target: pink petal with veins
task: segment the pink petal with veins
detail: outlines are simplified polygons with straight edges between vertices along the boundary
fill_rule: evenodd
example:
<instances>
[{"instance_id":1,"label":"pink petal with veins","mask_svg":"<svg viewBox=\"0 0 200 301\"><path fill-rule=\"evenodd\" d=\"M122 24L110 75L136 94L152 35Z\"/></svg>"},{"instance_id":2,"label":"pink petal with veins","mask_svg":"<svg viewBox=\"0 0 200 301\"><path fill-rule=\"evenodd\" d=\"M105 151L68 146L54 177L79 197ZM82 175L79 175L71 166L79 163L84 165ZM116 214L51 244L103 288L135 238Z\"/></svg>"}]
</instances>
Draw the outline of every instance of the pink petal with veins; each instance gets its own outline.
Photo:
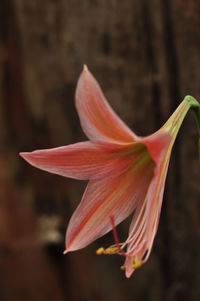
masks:
<instances>
[{"instance_id":1,"label":"pink petal with veins","mask_svg":"<svg viewBox=\"0 0 200 301\"><path fill-rule=\"evenodd\" d=\"M126 277L129 278L134 271L133 262L133 257L137 255L137 260L140 261L146 262L150 254L158 227L163 197L166 178L169 162L170 157L170 153L165 153L159 157L160 159L156 167L154 177L149 187L147 194L142 203L137 208L134 214L133 219L130 226L128 239L129 241L127 249L127 254L129 254L126 258L125 262L126 270Z\"/></svg>"},{"instance_id":2,"label":"pink petal with veins","mask_svg":"<svg viewBox=\"0 0 200 301\"><path fill-rule=\"evenodd\" d=\"M82 248L106 233L112 229L112 225L110 220L110 216L114 216L116 225L118 224L131 214L136 207L144 198L150 183L153 177L155 164L148 156L146 150L129 170L119 176L100 180L91 180L87 187L80 204L74 213L71 219L67 230L66 241L66 251L73 251Z\"/></svg>"},{"instance_id":3,"label":"pink petal with veins","mask_svg":"<svg viewBox=\"0 0 200 301\"><path fill-rule=\"evenodd\" d=\"M66 146L43 150L36 150L38 151L19 153L23 158L32 165L40 169L63 176L79 179L99 179L120 174L121 173L126 171L129 167L135 163L137 159L146 148L141 143L136 143L129 145L120 145L101 143L96 143L88 141L89 142L82 142Z\"/></svg>"},{"instance_id":4,"label":"pink petal with veins","mask_svg":"<svg viewBox=\"0 0 200 301\"><path fill-rule=\"evenodd\" d=\"M172 136L170 133L162 131L159 130L153 134L146 137L143 137L136 140L139 141L145 145L146 145L151 156L155 163L159 163L160 162L163 151L166 152L167 149L172 140Z\"/></svg>"},{"instance_id":5,"label":"pink petal with veins","mask_svg":"<svg viewBox=\"0 0 200 301\"><path fill-rule=\"evenodd\" d=\"M133 142L136 136L124 123L116 114L110 106L106 100L100 87L95 79L86 67L85 67L79 79L76 91L76 106L80 119L81 125L83 130L90 140L96 141L111 142L128 143Z\"/></svg>"}]
</instances>

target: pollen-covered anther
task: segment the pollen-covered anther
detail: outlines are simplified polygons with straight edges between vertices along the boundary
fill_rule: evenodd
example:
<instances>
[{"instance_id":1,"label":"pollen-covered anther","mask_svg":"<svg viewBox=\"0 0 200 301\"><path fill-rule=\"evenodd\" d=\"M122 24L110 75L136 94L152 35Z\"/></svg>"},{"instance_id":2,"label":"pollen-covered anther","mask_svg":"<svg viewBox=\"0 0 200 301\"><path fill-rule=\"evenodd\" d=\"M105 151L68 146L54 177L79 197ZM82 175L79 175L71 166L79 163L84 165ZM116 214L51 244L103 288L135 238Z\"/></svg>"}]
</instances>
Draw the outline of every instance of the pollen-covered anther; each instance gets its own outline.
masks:
<instances>
[{"instance_id":1,"label":"pollen-covered anther","mask_svg":"<svg viewBox=\"0 0 200 301\"><path fill-rule=\"evenodd\" d=\"M99 255L100 255L104 254L105 250L103 247L99 247L101 248L97 249L96 254Z\"/></svg>"},{"instance_id":2,"label":"pollen-covered anther","mask_svg":"<svg viewBox=\"0 0 200 301\"><path fill-rule=\"evenodd\" d=\"M127 270L126 269L126 265L122 265L121 267L120 265L120 269L123 271Z\"/></svg>"},{"instance_id":3,"label":"pollen-covered anther","mask_svg":"<svg viewBox=\"0 0 200 301\"><path fill-rule=\"evenodd\" d=\"M112 246L114 247L109 247L105 249L102 247L99 248L96 252L97 255L103 255L101 254L107 255L111 255L116 254L120 251L119 250L117 246Z\"/></svg>"},{"instance_id":4,"label":"pollen-covered anther","mask_svg":"<svg viewBox=\"0 0 200 301\"><path fill-rule=\"evenodd\" d=\"M134 270L138 269L142 266L144 262L142 260L138 260L137 257L138 256L133 256L133 266Z\"/></svg>"},{"instance_id":5,"label":"pollen-covered anther","mask_svg":"<svg viewBox=\"0 0 200 301\"><path fill-rule=\"evenodd\" d=\"M119 248L116 246L114 247L107 247L109 248L105 249L104 254L112 255L113 254L117 254L119 252Z\"/></svg>"}]
</instances>

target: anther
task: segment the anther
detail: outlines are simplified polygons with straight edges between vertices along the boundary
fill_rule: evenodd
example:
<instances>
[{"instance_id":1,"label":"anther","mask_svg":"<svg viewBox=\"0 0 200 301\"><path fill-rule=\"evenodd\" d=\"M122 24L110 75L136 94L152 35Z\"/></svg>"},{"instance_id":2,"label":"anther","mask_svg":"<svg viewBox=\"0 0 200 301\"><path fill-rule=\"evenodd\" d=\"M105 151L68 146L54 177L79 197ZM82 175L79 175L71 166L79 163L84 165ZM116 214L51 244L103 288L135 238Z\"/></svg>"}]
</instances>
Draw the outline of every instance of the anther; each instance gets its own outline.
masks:
<instances>
[{"instance_id":1,"label":"anther","mask_svg":"<svg viewBox=\"0 0 200 301\"><path fill-rule=\"evenodd\" d=\"M106 254L110 255L118 253L119 251L118 247L110 247L106 249L105 248L104 254Z\"/></svg>"},{"instance_id":2,"label":"anther","mask_svg":"<svg viewBox=\"0 0 200 301\"><path fill-rule=\"evenodd\" d=\"M143 265L143 261L142 260L138 260L136 255L135 257L134 255L133 260L133 267L135 270L139 268Z\"/></svg>"},{"instance_id":3,"label":"anther","mask_svg":"<svg viewBox=\"0 0 200 301\"><path fill-rule=\"evenodd\" d=\"M105 250L103 247L99 247L101 248L97 249L96 254L99 255L100 255L104 254Z\"/></svg>"},{"instance_id":4,"label":"anther","mask_svg":"<svg viewBox=\"0 0 200 301\"><path fill-rule=\"evenodd\" d=\"M119 268L123 271L127 270L126 269L126 266L124 265L123 265Z\"/></svg>"},{"instance_id":5,"label":"anther","mask_svg":"<svg viewBox=\"0 0 200 301\"><path fill-rule=\"evenodd\" d=\"M103 255L101 254L108 255L112 255L118 253L118 251L119 251L117 246L112 246L114 247L109 247L105 249L102 247L99 248L96 252L97 255Z\"/></svg>"}]
</instances>

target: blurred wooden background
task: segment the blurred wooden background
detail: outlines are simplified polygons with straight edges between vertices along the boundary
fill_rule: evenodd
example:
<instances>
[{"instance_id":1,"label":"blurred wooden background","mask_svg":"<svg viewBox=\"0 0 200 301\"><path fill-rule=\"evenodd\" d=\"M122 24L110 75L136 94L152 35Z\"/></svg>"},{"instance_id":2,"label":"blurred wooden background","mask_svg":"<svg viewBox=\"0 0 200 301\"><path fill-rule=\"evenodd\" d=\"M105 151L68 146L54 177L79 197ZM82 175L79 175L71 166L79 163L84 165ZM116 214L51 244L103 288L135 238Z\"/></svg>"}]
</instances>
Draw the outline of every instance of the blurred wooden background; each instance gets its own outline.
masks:
<instances>
[{"instance_id":1,"label":"blurred wooden background","mask_svg":"<svg viewBox=\"0 0 200 301\"><path fill-rule=\"evenodd\" d=\"M119 267L124 260L118 257L97 257L94 250L103 243L112 242L112 234L83 250L63 256L65 230L70 217L81 198L85 184L45 173L29 166L19 158L18 152L63 145L84 140L74 105L74 94L77 80L83 64L87 64L100 83L109 101L125 122L139 135L147 135L159 128L170 115L186 94L191 94L200 100L200 2L196 0L185 1L179 0L83 0L0 0L0 301L67 301L137 300L142 301L200 300L200 170L197 148L197 133L193 113L188 114L175 145L169 170L160 225L151 256L147 264L133 275L132 279L126 280ZM127 223L120 228L122 236L127 235Z\"/></svg>"}]
</instances>

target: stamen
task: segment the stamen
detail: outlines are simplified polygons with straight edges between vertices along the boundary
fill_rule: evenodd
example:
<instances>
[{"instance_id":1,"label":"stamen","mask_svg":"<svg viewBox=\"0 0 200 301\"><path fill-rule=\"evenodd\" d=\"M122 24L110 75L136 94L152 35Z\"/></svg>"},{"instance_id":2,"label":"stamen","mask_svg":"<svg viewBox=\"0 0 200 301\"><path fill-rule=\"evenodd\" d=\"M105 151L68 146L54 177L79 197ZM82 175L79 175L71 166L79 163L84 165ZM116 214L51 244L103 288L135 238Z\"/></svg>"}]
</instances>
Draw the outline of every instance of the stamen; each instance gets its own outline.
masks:
<instances>
[{"instance_id":1,"label":"stamen","mask_svg":"<svg viewBox=\"0 0 200 301\"><path fill-rule=\"evenodd\" d=\"M117 254L118 252L119 251L117 246L115 247L109 247L105 249L104 254L113 255L113 254Z\"/></svg>"},{"instance_id":2,"label":"stamen","mask_svg":"<svg viewBox=\"0 0 200 301\"><path fill-rule=\"evenodd\" d=\"M121 246L122 245L119 241L115 225L114 221L114 217L112 216L110 216L110 218L112 226L113 234L115 242L115 244L105 249L104 247L100 247L96 252L97 255L103 255L101 254L108 255L118 254L126 257L126 252L124 252Z\"/></svg>"},{"instance_id":3,"label":"stamen","mask_svg":"<svg viewBox=\"0 0 200 301\"><path fill-rule=\"evenodd\" d=\"M125 256L126 258L126 254L121 247L121 243L120 245L119 241L115 225L114 220L114 216L110 216L110 218L112 226L113 234L117 249L118 249L118 254L121 255Z\"/></svg>"},{"instance_id":4,"label":"stamen","mask_svg":"<svg viewBox=\"0 0 200 301\"><path fill-rule=\"evenodd\" d=\"M119 268L123 271L127 270L126 269L126 265L123 265Z\"/></svg>"},{"instance_id":5,"label":"stamen","mask_svg":"<svg viewBox=\"0 0 200 301\"><path fill-rule=\"evenodd\" d=\"M142 260L138 260L137 258L137 254L136 256L133 256L133 266L134 270L138 269L143 265L143 261Z\"/></svg>"},{"instance_id":6,"label":"stamen","mask_svg":"<svg viewBox=\"0 0 200 301\"><path fill-rule=\"evenodd\" d=\"M116 246L112 246L107 248L106 249L102 247L99 248L96 252L97 255L102 255L102 254L106 255L110 255L117 254L118 252L118 247Z\"/></svg>"},{"instance_id":7,"label":"stamen","mask_svg":"<svg viewBox=\"0 0 200 301\"><path fill-rule=\"evenodd\" d=\"M135 219L134 226L129 234L128 238L127 239L124 243L122 247L123 248L128 244L134 240L136 235L138 235L138 233L142 227L143 227L146 220L146 215L142 216L142 214L144 214L145 205L145 201L142 206L138 211L138 214L137 211L133 214L135 214Z\"/></svg>"},{"instance_id":8,"label":"stamen","mask_svg":"<svg viewBox=\"0 0 200 301\"><path fill-rule=\"evenodd\" d=\"M136 253L136 250L140 249L146 242L146 240L144 236L145 236L145 232L146 230L143 225L141 230L140 228L140 232L138 231L137 231L132 239L131 243L129 245L129 249L128 253L132 253L132 254Z\"/></svg>"},{"instance_id":9,"label":"stamen","mask_svg":"<svg viewBox=\"0 0 200 301\"><path fill-rule=\"evenodd\" d=\"M97 255L101 255L104 254L105 249L103 247L99 247L101 248L97 249L96 253Z\"/></svg>"}]
</instances>

